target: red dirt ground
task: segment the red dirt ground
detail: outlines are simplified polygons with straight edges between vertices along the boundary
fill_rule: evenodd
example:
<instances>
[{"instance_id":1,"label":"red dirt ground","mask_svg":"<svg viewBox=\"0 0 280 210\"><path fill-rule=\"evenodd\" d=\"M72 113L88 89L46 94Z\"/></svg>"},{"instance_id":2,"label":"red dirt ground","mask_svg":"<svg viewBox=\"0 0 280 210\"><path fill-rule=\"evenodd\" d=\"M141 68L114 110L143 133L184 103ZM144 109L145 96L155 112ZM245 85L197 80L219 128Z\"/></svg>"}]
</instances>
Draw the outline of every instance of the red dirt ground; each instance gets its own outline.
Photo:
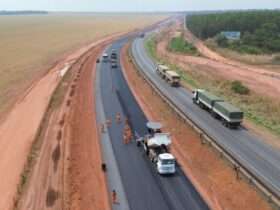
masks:
<instances>
[{"instance_id":1,"label":"red dirt ground","mask_svg":"<svg viewBox=\"0 0 280 210\"><path fill-rule=\"evenodd\" d=\"M70 192L70 210L95 210L100 209L109 210L110 208L105 176L101 169L101 164L102 164L98 130L96 124L95 103L95 99L93 86L95 78L95 62L97 58L106 45L104 45L95 50L95 51L84 65L77 88L77 94L73 103L73 108L69 122L71 122L70 154L69 180Z\"/></svg>"},{"instance_id":2,"label":"red dirt ground","mask_svg":"<svg viewBox=\"0 0 280 210\"><path fill-rule=\"evenodd\" d=\"M78 58L85 52L91 48L113 37L111 36L98 41L71 54L57 64L54 68L50 69L46 75L30 87L14 106L9 114L0 126L0 169L1 173L0 188L0 209L9 210L13 208L13 203L17 190L17 186L20 180L20 176L26 162L26 158L30 150L32 144L49 103L51 97L53 92L61 80L61 69L70 64ZM121 34L116 34L115 37Z\"/></svg>"},{"instance_id":3,"label":"red dirt ground","mask_svg":"<svg viewBox=\"0 0 280 210\"><path fill-rule=\"evenodd\" d=\"M234 171L227 165L225 161L218 156L211 148L205 145L201 144L199 137L187 124L181 122L166 104L157 96L151 88L136 71L134 66L129 60L127 53L128 46L126 46L121 55L124 71L135 96L148 118L162 122L167 132L170 132L173 138L173 145L172 150L184 171L198 190L213 209L219 209L238 210L242 209L251 210L267 210L271 208L267 202L252 188L245 182L237 180Z\"/></svg>"}]
</instances>

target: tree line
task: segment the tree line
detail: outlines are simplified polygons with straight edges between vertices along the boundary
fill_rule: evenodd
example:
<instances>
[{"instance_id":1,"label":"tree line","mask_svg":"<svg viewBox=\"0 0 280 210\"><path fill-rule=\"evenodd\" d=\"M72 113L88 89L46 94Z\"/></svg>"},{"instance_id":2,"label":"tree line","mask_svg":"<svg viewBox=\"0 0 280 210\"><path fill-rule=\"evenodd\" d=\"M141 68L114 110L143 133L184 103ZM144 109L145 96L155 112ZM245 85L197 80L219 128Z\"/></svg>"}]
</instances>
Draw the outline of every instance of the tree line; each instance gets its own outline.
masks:
<instances>
[{"instance_id":1,"label":"tree line","mask_svg":"<svg viewBox=\"0 0 280 210\"><path fill-rule=\"evenodd\" d=\"M30 10L16 11L8 11L2 10L4 11L0 11L0 15L4 15L2 16L7 15L35 15L40 14L38 15L44 14L48 14L48 12L46 11L34 11Z\"/></svg>"},{"instance_id":2,"label":"tree line","mask_svg":"<svg viewBox=\"0 0 280 210\"><path fill-rule=\"evenodd\" d=\"M221 43L225 47L229 47L239 51L243 51L256 54L261 53L267 53L280 52L280 11L274 10L265 10L261 11L251 11L229 12L219 13L215 14L195 15L188 15L186 21L187 26L198 38L205 39L217 36L223 31L241 31L241 40L235 41L236 42L227 43L223 37L219 36L218 39L218 44Z\"/></svg>"}]
</instances>

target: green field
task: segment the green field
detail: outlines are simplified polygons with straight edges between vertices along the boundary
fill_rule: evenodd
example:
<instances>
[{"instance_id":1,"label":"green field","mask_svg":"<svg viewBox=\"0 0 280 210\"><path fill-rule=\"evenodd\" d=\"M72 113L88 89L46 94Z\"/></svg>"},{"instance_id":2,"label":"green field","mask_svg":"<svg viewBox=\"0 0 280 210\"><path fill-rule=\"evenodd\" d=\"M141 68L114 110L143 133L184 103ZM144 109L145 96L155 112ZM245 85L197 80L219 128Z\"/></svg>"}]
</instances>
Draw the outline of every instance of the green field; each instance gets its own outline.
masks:
<instances>
[{"instance_id":1,"label":"green field","mask_svg":"<svg viewBox=\"0 0 280 210\"><path fill-rule=\"evenodd\" d=\"M160 16L143 14L139 15L127 14L125 15L113 14L51 14L51 15L11 16L0 16L0 23L1 28L0 33L0 94L0 114L6 112L7 109L30 83L36 78L40 77L48 68L66 53L78 48L83 45L108 35L118 32L123 32L142 27L160 20L167 16Z\"/></svg>"},{"instance_id":2,"label":"green field","mask_svg":"<svg viewBox=\"0 0 280 210\"><path fill-rule=\"evenodd\" d=\"M190 43L185 40L183 36L176 36L178 37L173 37L169 42L168 46L168 50L172 52L176 52L190 55L199 56L199 54L195 46L194 46Z\"/></svg>"}]
</instances>

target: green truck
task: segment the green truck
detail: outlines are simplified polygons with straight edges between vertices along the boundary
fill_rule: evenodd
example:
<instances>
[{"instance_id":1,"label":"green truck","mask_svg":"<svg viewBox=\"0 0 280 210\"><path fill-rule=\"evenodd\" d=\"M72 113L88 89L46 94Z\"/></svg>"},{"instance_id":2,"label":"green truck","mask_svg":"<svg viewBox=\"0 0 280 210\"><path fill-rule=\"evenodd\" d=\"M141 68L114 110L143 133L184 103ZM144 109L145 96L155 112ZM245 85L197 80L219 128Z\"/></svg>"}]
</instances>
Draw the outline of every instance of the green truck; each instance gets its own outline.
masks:
<instances>
[{"instance_id":1,"label":"green truck","mask_svg":"<svg viewBox=\"0 0 280 210\"><path fill-rule=\"evenodd\" d=\"M219 118L221 118L224 125L228 127L234 128L238 127L242 123L243 117L243 113L241 110L226 102L218 101L220 102L215 102L213 108L213 114Z\"/></svg>"},{"instance_id":2,"label":"green truck","mask_svg":"<svg viewBox=\"0 0 280 210\"><path fill-rule=\"evenodd\" d=\"M209 92L204 90L199 89L194 91L193 92L193 99L194 103L198 104L200 106L205 109L212 110L213 107L215 102L222 101L224 100L214 95Z\"/></svg>"},{"instance_id":3,"label":"green truck","mask_svg":"<svg viewBox=\"0 0 280 210\"><path fill-rule=\"evenodd\" d=\"M242 123L243 117L243 113L241 110L226 102L222 99L205 90L198 89L193 91L193 102L198 105L202 108L207 110L216 118L221 119L221 120L226 127L233 128L237 128Z\"/></svg>"}]
</instances>

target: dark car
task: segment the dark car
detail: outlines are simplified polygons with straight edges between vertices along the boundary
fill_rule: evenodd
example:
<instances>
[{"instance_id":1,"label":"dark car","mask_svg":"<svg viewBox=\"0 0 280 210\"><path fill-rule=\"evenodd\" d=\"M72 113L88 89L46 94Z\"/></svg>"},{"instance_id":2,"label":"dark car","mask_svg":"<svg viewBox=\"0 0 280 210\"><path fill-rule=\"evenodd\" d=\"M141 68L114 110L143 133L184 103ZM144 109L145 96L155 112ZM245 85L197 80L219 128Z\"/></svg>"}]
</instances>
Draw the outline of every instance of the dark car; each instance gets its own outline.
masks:
<instances>
[{"instance_id":1,"label":"dark car","mask_svg":"<svg viewBox=\"0 0 280 210\"><path fill-rule=\"evenodd\" d=\"M116 52L112 52L111 54L111 58L114 59L118 58L117 57L117 53Z\"/></svg>"},{"instance_id":2,"label":"dark car","mask_svg":"<svg viewBox=\"0 0 280 210\"><path fill-rule=\"evenodd\" d=\"M112 62L111 65L112 68L117 68L118 66L117 62Z\"/></svg>"}]
</instances>

